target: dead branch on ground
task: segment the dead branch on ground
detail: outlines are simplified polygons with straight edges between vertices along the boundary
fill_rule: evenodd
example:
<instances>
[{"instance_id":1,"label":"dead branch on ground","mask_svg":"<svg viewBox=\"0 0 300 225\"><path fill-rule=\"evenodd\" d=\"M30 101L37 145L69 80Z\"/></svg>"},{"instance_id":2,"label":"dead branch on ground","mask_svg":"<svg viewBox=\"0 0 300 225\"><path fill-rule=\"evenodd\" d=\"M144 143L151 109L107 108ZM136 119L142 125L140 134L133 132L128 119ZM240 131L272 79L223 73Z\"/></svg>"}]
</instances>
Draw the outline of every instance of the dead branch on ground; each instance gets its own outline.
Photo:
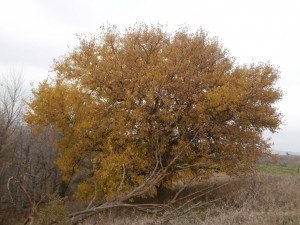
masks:
<instances>
[{"instance_id":1,"label":"dead branch on ground","mask_svg":"<svg viewBox=\"0 0 300 225\"><path fill-rule=\"evenodd\" d=\"M131 208L139 210L143 212L152 213L156 215L159 222L165 222L172 219L186 214L194 209L218 200L220 199L217 199L205 202L201 202L201 197L215 190L227 185L227 183L218 186L214 186L204 189L192 192L192 193L182 197L179 197L187 187L201 172L202 168L181 188L177 191L172 199L168 202L163 204L159 203L153 204L134 204L128 203L129 200L147 193L159 183L163 181L164 179L170 172L171 167L176 163L184 151L193 141L197 134L197 132L194 137L182 150L178 152L168 164L169 165L162 166L162 165L158 141L157 140L155 153L156 163L154 168L148 178L140 185L136 187L130 192L125 195L120 197L118 193L113 201L107 202L97 206L92 206L93 200L85 210L72 213L69 216L73 224L75 224L86 219L91 216L113 208ZM123 173L122 179L116 193L119 192L126 178L126 172L124 164L123 166Z\"/></svg>"}]
</instances>

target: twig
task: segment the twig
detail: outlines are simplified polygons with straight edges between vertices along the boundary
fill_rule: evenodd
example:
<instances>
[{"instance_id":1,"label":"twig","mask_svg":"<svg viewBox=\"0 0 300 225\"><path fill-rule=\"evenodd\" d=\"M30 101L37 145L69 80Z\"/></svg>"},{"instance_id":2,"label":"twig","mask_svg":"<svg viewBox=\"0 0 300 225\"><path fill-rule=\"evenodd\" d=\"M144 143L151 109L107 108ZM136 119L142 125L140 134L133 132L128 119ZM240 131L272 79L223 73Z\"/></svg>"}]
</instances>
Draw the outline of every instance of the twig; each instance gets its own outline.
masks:
<instances>
[{"instance_id":1,"label":"twig","mask_svg":"<svg viewBox=\"0 0 300 225\"><path fill-rule=\"evenodd\" d=\"M8 187L9 189L9 185L11 180L15 180L18 184L20 188L25 196L27 200L30 205L31 209L31 212L30 212L28 217L25 223L24 224L24 225L27 224L31 225L32 224L37 213L37 209L35 204L32 200L29 194L18 179L12 176L8 180Z\"/></svg>"},{"instance_id":2,"label":"twig","mask_svg":"<svg viewBox=\"0 0 300 225\"><path fill-rule=\"evenodd\" d=\"M11 198L11 202L15 208L16 206L16 205L13 198L12 194L10 190L10 183L11 181L14 177L13 176L9 178L7 182L7 189L9 194L10 200Z\"/></svg>"},{"instance_id":3,"label":"twig","mask_svg":"<svg viewBox=\"0 0 300 225\"><path fill-rule=\"evenodd\" d=\"M199 133L197 131L194 136L173 158L164 168L161 164L161 159L159 151L158 136L156 140L155 156L156 160L156 164L154 168L148 178L140 185L135 188L130 192L124 196L116 199L111 202L106 202L99 206L88 209L74 213L69 215L73 223L77 223L78 221L86 218L97 213L111 208L122 207L126 207L137 208L137 205L129 204L125 204L126 201L135 197L140 196L146 193L158 183L162 181L169 174L169 170L183 153L185 149L189 147ZM154 204L156 208L162 207L162 204ZM123 178L119 187L124 184ZM125 170L123 166L123 177L125 177L124 173ZM145 205L142 207L146 207ZM168 207L172 208L171 206ZM172 209L175 210L177 209Z\"/></svg>"},{"instance_id":4,"label":"twig","mask_svg":"<svg viewBox=\"0 0 300 225\"><path fill-rule=\"evenodd\" d=\"M95 201L97 197L97 185L95 181L94 183L94 196L92 200L90 202L86 209L89 209Z\"/></svg>"},{"instance_id":5,"label":"twig","mask_svg":"<svg viewBox=\"0 0 300 225\"><path fill-rule=\"evenodd\" d=\"M123 170L122 179L120 183L119 187L118 187L116 192L117 194L118 195L121 190L125 180L126 173L126 169L124 163L122 165Z\"/></svg>"}]
</instances>

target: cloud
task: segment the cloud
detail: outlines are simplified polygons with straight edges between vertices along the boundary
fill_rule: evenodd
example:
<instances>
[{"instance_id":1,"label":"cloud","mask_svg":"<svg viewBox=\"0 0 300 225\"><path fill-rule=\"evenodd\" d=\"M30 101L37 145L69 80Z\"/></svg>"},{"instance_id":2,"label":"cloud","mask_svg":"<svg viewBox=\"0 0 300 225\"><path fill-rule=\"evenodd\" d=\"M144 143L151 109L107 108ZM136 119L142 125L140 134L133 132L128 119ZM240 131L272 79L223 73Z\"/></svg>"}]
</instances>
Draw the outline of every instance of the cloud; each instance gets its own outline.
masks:
<instances>
[{"instance_id":1,"label":"cloud","mask_svg":"<svg viewBox=\"0 0 300 225\"><path fill-rule=\"evenodd\" d=\"M55 0L50 0L52 1L44 0L37 0L33 1L35 5L40 12L47 19L57 21L62 24L68 25L73 24L75 24L85 26L91 22L93 18L92 8L90 4L86 4L87 2L88 1L78 0L67 1Z\"/></svg>"},{"instance_id":2,"label":"cloud","mask_svg":"<svg viewBox=\"0 0 300 225\"><path fill-rule=\"evenodd\" d=\"M27 82L38 81L45 79L54 59L70 51L67 46L73 47L79 42L74 34L98 34L100 26L107 23L116 24L120 30L137 22L142 22L167 24L170 30L178 29L178 25L185 24L190 25L192 31L202 26L212 35L219 36L222 43L240 63L247 63L270 60L273 64L278 66L281 72L281 79L279 83L285 94L282 102L278 104L285 117L286 124L281 132L274 139L280 149L289 144L283 140L289 140L293 146L299 146L294 130L299 130L299 118L300 108L297 104L299 100L300 66L299 62L300 54L300 9L296 0L276 1L271 2L255 0L246 2L238 0L219 1L215 0L205 1L187 0L183 2L178 0L171 1L151 0L140 1L136 0L123 1L119 0L108 1L100 0L75 0L71 1L63 0L0 0L0 75L11 69L23 69ZM287 135L292 132L290 137Z\"/></svg>"}]
</instances>

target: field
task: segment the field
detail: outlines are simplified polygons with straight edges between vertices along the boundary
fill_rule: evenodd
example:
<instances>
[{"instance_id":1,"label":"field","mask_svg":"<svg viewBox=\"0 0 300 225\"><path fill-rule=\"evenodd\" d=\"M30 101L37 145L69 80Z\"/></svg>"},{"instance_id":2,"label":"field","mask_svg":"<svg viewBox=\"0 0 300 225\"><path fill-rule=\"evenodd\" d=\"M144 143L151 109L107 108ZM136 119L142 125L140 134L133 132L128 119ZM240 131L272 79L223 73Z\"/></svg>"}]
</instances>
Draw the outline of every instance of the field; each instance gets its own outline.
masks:
<instances>
[{"instance_id":1,"label":"field","mask_svg":"<svg viewBox=\"0 0 300 225\"><path fill-rule=\"evenodd\" d=\"M230 177L223 174L217 174L208 181L202 182L191 187L184 194L198 190L203 192L203 196L198 201L200 202L199 207L179 217L174 217L167 221L161 221L161 217L153 214L142 212L138 210L131 210L122 208L114 209L108 211L90 218L80 225L132 225L148 225L152 224L181 225L190 225L194 224L205 225L300 225L300 176L298 167L297 167L300 157L286 156L280 156L276 162L268 159L263 159L257 167L257 172L248 176L240 176ZM46 220L63 212L64 208L56 205L51 213L46 215ZM76 207L74 203L67 202L68 207ZM70 224L62 221L54 224L61 225ZM39 221L36 220L34 224L39 225Z\"/></svg>"},{"instance_id":2,"label":"field","mask_svg":"<svg viewBox=\"0 0 300 225\"><path fill-rule=\"evenodd\" d=\"M94 217L84 223L84 225L99 224L116 224L114 225L129 224L154 224L187 225L197 224L202 225L300 225L300 177L299 170L297 166L300 161L300 157L290 156L281 156L275 161L267 159L262 160L257 167L258 169L256 174L244 177L236 177L216 176L204 185L199 185L191 188L203 189L207 186L211 187L211 192L205 194L201 200L202 203L200 207L183 216L174 218L167 222L161 223L150 214L141 213L137 211L121 210L112 210L106 214ZM220 188L216 188L220 185L224 185Z\"/></svg>"},{"instance_id":3,"label":"field","mask_svg":"<svg viewBox=\"0 0 300 225\"><path fill-rule=\"evenodd\" d=\"M276 165L258 165L258 170L263 173L280 174L292 175L296 175L299 174L299 168L295 167L291 167Z\"/></svg>"},{"instance_id":4,"label":"field","mask_svg":"<svg viewBox=\"0 0 300 225\"><path fill-rule=\"evenodd\" d=\"M281 174L273 174L261 173L254 176L235 178L229 178L228 184L219 189L214 190L202 198L203 206L179 218L175 218L165 223L159 223L158 219L155 224L186 225L198 224L203 225L279 225L300 225L300 176ZM117 225L126 224L153 224L153 215L142 214L135 212L124 210L112 210L106 214L92 218L83 225L102 224L113 224Z\"/></svg>"}]
</instances>

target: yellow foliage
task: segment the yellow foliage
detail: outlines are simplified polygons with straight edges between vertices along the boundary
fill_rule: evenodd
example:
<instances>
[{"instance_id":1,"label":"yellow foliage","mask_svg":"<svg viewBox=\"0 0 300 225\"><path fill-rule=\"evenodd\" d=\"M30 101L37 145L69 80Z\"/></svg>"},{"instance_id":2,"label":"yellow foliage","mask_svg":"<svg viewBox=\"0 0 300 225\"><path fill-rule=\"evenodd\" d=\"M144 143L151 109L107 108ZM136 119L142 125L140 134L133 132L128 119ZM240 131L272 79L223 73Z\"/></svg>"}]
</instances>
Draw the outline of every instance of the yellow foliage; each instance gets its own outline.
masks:
<instances>
[{"instance_id":1,"label":"yellow foliage","mask_svg":"<svg viewBox=\"0 0 300 225\"><path fill-rule=\"evenodd\" d=\"M89 198L94 194L94 182L98 189L99 198L113 198L122 180L125 167L126 177L122 186L123 193L144 182L156 164L155 154L158 148L161 158L161 166L167 166L175 154L184 149L184 153L172 167L164 185L170 187L170 181L174 180L188 165L189 171L185 174L192 174L202 169L209 172L211 168L217 168L223 172L232 173L249 171L256 160L264 153L268 153L269 144L262 134L264 130L276 131L280 124L281 116L274 105L281 97L281 91L274 86L280 74L272 65L262 63L257 65L243 66L236 65L226 50L221 48L217 40L209 38L206 33L200 30L192 34L186 29L181 29L169 34L160 26L149 26L141 23L135 27L129 28L122 34L112 27L103 30L100 36L88 40L80 38L80 44L70 53L56 61L54 65L55 76L53 80L45 80L33 93L33 97L28 104L28 110L25 119L37 131L47 126L55 127L59 135L56 144L60 154L57 163L67 181L75 173L79 174L89 170L89 175L79 185L79 196Z\"/></svg>"}]
</instances>

